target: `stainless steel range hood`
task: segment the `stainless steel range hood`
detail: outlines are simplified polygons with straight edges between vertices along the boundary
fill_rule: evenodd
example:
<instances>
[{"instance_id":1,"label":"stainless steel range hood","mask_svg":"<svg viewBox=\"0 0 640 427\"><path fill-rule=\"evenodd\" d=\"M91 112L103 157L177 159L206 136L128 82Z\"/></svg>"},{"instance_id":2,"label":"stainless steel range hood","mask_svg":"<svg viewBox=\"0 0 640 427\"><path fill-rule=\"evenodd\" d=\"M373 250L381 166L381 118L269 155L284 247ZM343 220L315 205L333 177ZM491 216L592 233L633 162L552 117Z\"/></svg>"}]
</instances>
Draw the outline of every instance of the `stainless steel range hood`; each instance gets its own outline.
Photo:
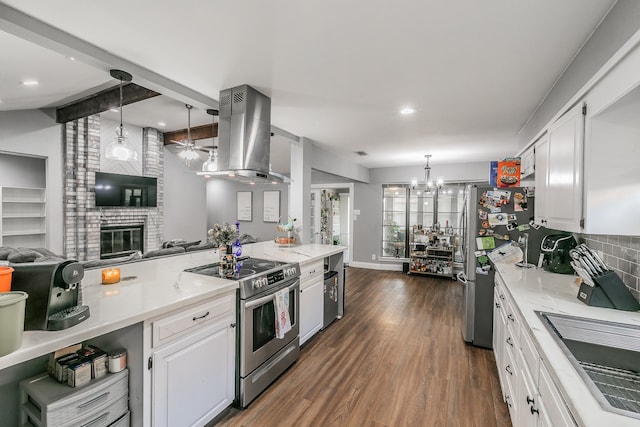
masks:
<instances>
[{"instance_id":1,"label":"stainless steel range hood","mask_svg":"<svg viewBox=\"0 0 640 427\"><path fill-rule=\"evenodd\" d=\"M211 177L223 178L246 183L276 183L289 182L287 177L270 171L271 106L271 99L249 85L242 85L233 88L221 90L219 101L218 150L218 171L212 172L199 172L199 175Z\"/></svg>"}]
</instances>

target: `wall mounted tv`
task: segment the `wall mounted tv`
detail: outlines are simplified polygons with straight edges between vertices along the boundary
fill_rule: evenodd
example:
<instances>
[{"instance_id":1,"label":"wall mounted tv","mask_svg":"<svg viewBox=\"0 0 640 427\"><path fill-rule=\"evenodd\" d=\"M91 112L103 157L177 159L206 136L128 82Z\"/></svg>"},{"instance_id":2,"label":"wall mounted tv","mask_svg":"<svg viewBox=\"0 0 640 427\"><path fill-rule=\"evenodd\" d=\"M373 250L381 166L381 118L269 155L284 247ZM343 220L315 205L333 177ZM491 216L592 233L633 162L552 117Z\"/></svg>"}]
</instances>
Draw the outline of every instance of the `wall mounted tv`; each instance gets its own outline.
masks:
<instances>
[{"instance_id":1,"label":"wall mounted tv","mask_svg":"<svg viewBox=\"0 0 640 427\"><path fill-rule=\"evenodd\" d=\"M157 207L157 178L97 172L95 174L95 203L96 207Z\"/></svg>"}]
</instances>

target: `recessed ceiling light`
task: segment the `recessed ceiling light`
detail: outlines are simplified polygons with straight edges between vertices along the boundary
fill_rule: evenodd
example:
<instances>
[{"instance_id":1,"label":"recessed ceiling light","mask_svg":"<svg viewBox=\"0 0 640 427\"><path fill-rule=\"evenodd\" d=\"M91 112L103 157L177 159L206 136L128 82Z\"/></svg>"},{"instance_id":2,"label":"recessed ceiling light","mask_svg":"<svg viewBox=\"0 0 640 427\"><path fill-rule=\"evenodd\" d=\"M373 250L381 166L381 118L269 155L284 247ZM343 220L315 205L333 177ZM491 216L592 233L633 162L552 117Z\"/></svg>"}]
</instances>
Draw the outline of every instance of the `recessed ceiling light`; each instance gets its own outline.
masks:
<instances>
[{"instance_id":1,"label":"recessed ceiling light","mask_svg":"<svg viewBox=\"0 0 640 427\"><path fill-rule=\"evenodd\" d=\"M19 83L25 86L32 86L37 85L40 83L36 80L26 80Z\"/></svg>"},{"instance_id":2,"label":"recessed ceiling light","mask_svg":"<svg viewBox=\"0 0 640 427\"><path fill-rule=\"evenodd\" d=\"M162 127L165 127L166 125L166 123L164 122L158 122L158 125Z\"/></svg>"},{"instance_id":3,"label":"recessed ceiling light","mask_svg":"<svg viewBox=\"0 0 640 427\"><path fill-rule=\"evenodd\" d=\"M411 107L406 107L400 110L400 114L404 115L408 115L413 114L416 112L416 109Z\"/></svg>"},{"instance_id":4,"label":"recessed ceiling light","mask_svg":"<svg viewBox=\"0 0 640 427\"><path fill-rule=\"evenodd\" d=\"M76 59L76 58L71 56L67 56L66 58L71 61L75 61Z\"/></svg>"},{"instance_id":5,"label":"recessed ceiling light","mask_svg":"<svg viewBox=\"0 0 640 427\"><path fill-rule=\"evenodd\" d=\"M118 112L120 111L116 108L110 108L109 111L117 113Z\"/></svg>"}]
</instances>

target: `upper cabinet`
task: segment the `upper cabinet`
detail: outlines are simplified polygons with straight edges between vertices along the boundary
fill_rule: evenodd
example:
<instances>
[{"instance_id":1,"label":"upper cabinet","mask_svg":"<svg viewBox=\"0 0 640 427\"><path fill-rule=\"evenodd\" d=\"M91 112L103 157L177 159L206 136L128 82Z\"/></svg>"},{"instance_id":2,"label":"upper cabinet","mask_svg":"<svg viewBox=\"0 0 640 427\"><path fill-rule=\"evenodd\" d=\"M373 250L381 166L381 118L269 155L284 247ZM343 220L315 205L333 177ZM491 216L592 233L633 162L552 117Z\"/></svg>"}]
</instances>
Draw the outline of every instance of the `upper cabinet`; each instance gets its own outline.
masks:
<instances>
[{"instance_id":1,"label":"upper cabinet","mask_svg":"<svg viewBox=\"0 0 640 427\"><path fill-rule=\"evenodd\" d=\"M638 218L640 205L640 47L638 45L614 67L587 93L588 108L585 127L585 154L584 161L585 181L584 208L585 232L596 234L640 235L640 222Z\"/></svg>"},{"instance_id":2,"label":"upper cabinet","mask_svg":"<svg viewBox=\"0 0 640 427\"><path fill-rule=\"evenodd\" d=\"M581 232L582 206L582 174L584 131L584 108L582 104L578 104L549 126L548 133L548 153L546 177L546 221L544 225L549 228L573 232Z\"/></svg>"},{"instance_id":3,"label":"upper cabinet","mask_svg":"<svg viewBox=\"0 0 640 427\"><path fill-rule=\"evenodd\" d=\"M640 87L640 45L636 44L626 55L619 53L620 59L613 65L607 63L581 92L581 99L567 112L548 125L545 136L539 139L534 146L536 195L535 204L535 221L547 227L564 231L593 234L640 235L640 222L637 218L640 211Z\"/></svg>"}]
</instances>

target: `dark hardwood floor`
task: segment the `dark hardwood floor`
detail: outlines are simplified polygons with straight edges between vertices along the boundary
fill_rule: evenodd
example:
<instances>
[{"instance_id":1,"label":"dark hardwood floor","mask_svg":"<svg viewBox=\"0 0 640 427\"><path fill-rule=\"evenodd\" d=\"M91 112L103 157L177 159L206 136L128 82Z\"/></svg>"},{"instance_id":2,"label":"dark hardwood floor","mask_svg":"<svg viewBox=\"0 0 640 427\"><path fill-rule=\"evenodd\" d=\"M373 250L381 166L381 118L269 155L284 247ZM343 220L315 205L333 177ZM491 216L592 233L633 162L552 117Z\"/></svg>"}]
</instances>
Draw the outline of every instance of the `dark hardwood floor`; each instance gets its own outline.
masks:
<instances>
[{"instance_id":1,"label":"dark hardwood floor","mask_svg":"<svg viewBox=\"0 0 640 427\"><path fill-rule=\"evenodd\" d=\"M510 426L507 408L502 401L494 357L491 351L466 345L461 338L462 287L453 280L411 276L398 272L384 272L350 267L347 274L345 316L320 333L303 347L300 359L244 411L229 409L214 425L225 426Z\"/></svg>"}]
</instances>

